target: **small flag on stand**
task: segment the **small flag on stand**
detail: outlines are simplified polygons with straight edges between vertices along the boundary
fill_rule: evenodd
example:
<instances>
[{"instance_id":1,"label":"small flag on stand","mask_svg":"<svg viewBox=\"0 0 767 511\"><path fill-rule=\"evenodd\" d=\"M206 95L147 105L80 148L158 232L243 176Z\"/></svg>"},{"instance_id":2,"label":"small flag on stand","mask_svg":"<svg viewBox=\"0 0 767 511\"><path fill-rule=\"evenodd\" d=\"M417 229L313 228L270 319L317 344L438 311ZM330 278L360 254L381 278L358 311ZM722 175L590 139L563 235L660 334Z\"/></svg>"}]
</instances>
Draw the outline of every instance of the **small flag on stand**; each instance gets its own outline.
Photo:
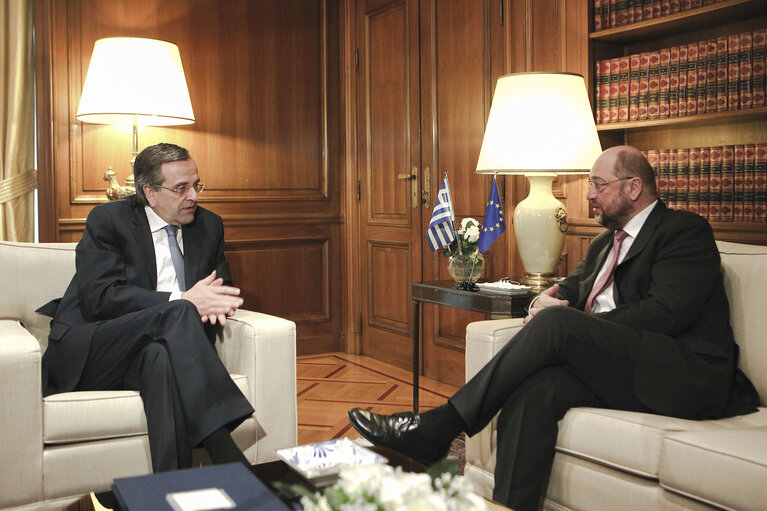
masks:
<instances>
[{"instance_id":1,"label":"small flag on stand","mask_svg":"<svg viewBox=\"0 0 767 511\"><path fill-rule=\"evenodd\" d=\"M478 248L480 252L484 254L494 241L498 239L502 233L506 231L506 225L501 201L495 176L494 176L487 206L478 243Z\"/></svg>"},{"instance_id":2,"label":"small flag on stand","mask_svg":"<svg viewBox=\"0 0 767 511\"><path fill-rule=\"evenodd\" d=\"M427 239L429 246L433 252L447 245L454 240L455 237L452 223L455 219L450 191L447 176L446 174L437 196L429 226L427 232Z\"/></svg>"}]
</instances>

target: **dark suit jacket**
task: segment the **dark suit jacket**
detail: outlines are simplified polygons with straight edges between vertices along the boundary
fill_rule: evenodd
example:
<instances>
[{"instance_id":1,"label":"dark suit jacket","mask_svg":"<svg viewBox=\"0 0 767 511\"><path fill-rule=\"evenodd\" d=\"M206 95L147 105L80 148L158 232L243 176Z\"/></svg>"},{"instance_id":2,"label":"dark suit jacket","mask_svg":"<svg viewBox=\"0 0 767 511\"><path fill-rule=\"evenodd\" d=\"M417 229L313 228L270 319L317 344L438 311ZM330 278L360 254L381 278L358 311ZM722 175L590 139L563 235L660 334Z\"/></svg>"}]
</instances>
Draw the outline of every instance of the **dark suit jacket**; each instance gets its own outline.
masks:
<instances>
[{"instance_id":1,"label":"dark suit jacket","mask_svg":"<svg viewBox=\"0 0 767 511\"><path fill-rule=\"evenodd\" d=\"M88 217L83 237L76 247L76 273L57 307L52 321L48 347L43 357L43 395L74 390L84 369L93 333L101 322L167 302L171 293L155 291L157 278L156 262L153 242L146 214L134 195L121 200L100 205L93 209ZM215 269L226 285L231 285L231 274L224 252L223 222L219 216L198 206L193 222L182 227L186 281L192 285L209 274Z\"/></svg>"},{"instance_id":2,"label":"dark suit jacket","mask_svg":"<svg viewBox=\"0 0 767 511\"><path fill-rule=\"evenodd\" d=\"M719 255L709 223L698 215L684 211L670 210L660 200L650 214L624 259L617 267L614 276L616 309L596 315L604 319L642 331L643 343L636 370L635 393L646 406L662 414L691 418L717 417L724 414L733 389L737 352L729 322L729 307L724 288ZM572 274L561 283L559 297L582 310L601 266L611 249L614 231L608 230L596 237L590 245L585 259ZM749 407L733 409L731 413L751 411Z\"/></svg>"}]
</instances>

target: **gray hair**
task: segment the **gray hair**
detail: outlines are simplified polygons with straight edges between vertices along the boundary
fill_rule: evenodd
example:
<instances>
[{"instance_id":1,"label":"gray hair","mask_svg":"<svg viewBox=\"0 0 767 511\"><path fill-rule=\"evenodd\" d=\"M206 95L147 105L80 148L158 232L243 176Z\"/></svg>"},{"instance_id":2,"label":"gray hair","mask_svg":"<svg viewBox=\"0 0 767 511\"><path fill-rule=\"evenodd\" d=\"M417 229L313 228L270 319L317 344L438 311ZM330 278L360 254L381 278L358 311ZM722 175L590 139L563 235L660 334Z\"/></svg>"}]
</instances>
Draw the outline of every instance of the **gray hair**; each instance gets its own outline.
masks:
<instances>
[{"instance_id":1,"label":"gray hair","mask_svg":"<svg viewBox=\"0 0 767 511\"><path fill-rule=\"evenodd\" d=\"M139 203L145 206L149 204L143 189L144 185L153 186L157 186L162 184L163 177L161 169L162 165L169 162L187 160L191 158L188 150L175 144L165 143L160 143L155 145L147 147L140 152L136 158L133 169L137 199Z\"/></svg>"}]
</instances>

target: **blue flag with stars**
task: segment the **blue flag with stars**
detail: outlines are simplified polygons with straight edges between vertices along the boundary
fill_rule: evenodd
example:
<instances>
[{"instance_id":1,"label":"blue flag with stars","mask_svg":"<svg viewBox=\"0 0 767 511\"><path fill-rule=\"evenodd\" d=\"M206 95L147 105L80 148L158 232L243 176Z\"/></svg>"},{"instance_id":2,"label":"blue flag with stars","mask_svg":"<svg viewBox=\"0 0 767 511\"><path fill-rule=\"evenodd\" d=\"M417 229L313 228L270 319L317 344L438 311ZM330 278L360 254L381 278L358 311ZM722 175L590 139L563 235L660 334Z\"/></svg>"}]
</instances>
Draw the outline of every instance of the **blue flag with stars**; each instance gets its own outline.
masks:
<instances>
[{"instance_id":1,"label":"blue flag with stars","mask_svg":"<svg viewBox=\"0 0 767 511\"><path fill-rule=\"evenodd\" d=\"M500 236L506 229L506 224L501 201L495 177L494 177L486 210L478 243L478 249L483 255L486 251Z\"/></svg>"}]
</instances>

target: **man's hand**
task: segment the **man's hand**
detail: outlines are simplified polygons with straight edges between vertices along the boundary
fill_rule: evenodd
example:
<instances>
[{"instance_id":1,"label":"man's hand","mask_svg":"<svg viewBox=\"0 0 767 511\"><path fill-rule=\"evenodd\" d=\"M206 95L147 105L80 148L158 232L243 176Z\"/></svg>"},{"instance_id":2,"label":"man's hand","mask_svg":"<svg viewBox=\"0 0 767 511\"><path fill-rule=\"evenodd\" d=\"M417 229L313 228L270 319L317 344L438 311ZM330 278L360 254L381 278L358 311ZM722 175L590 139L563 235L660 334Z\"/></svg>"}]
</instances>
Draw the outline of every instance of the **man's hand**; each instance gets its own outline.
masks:
<instances>
[{"instance_id":1,"label":"man's hand","mask_svg":"<svg viewBox=\"0 0 767 511\"><path fill-rule=\"evenodd\" d=\"M569 305L569 300L562 300L557 298L557 294L559 290L559 284L554 284L553 286L545 290L538 295L533 302L532 306L530 308L529 313L524 319L524 323L526 324L539 312L547 307L556 306L565 306Z\"/></svg>"},{"instance_id":2,"label":"man's hand","mask_svg":"<svg viewBox=\"0 0 767 511\"><path fill-rule=\"evenodd\" d=\"M209 322L214 325L217 321L221 326L225 324L227 317L232 316L243 303L243 299L239 297L240 292L239 288L223 285L223 279L216 277L215 269L210 275L199 281L190 289L182 293L181 298L191 301L196 307L203 322Z\"/></svg>"}]
</instances>

